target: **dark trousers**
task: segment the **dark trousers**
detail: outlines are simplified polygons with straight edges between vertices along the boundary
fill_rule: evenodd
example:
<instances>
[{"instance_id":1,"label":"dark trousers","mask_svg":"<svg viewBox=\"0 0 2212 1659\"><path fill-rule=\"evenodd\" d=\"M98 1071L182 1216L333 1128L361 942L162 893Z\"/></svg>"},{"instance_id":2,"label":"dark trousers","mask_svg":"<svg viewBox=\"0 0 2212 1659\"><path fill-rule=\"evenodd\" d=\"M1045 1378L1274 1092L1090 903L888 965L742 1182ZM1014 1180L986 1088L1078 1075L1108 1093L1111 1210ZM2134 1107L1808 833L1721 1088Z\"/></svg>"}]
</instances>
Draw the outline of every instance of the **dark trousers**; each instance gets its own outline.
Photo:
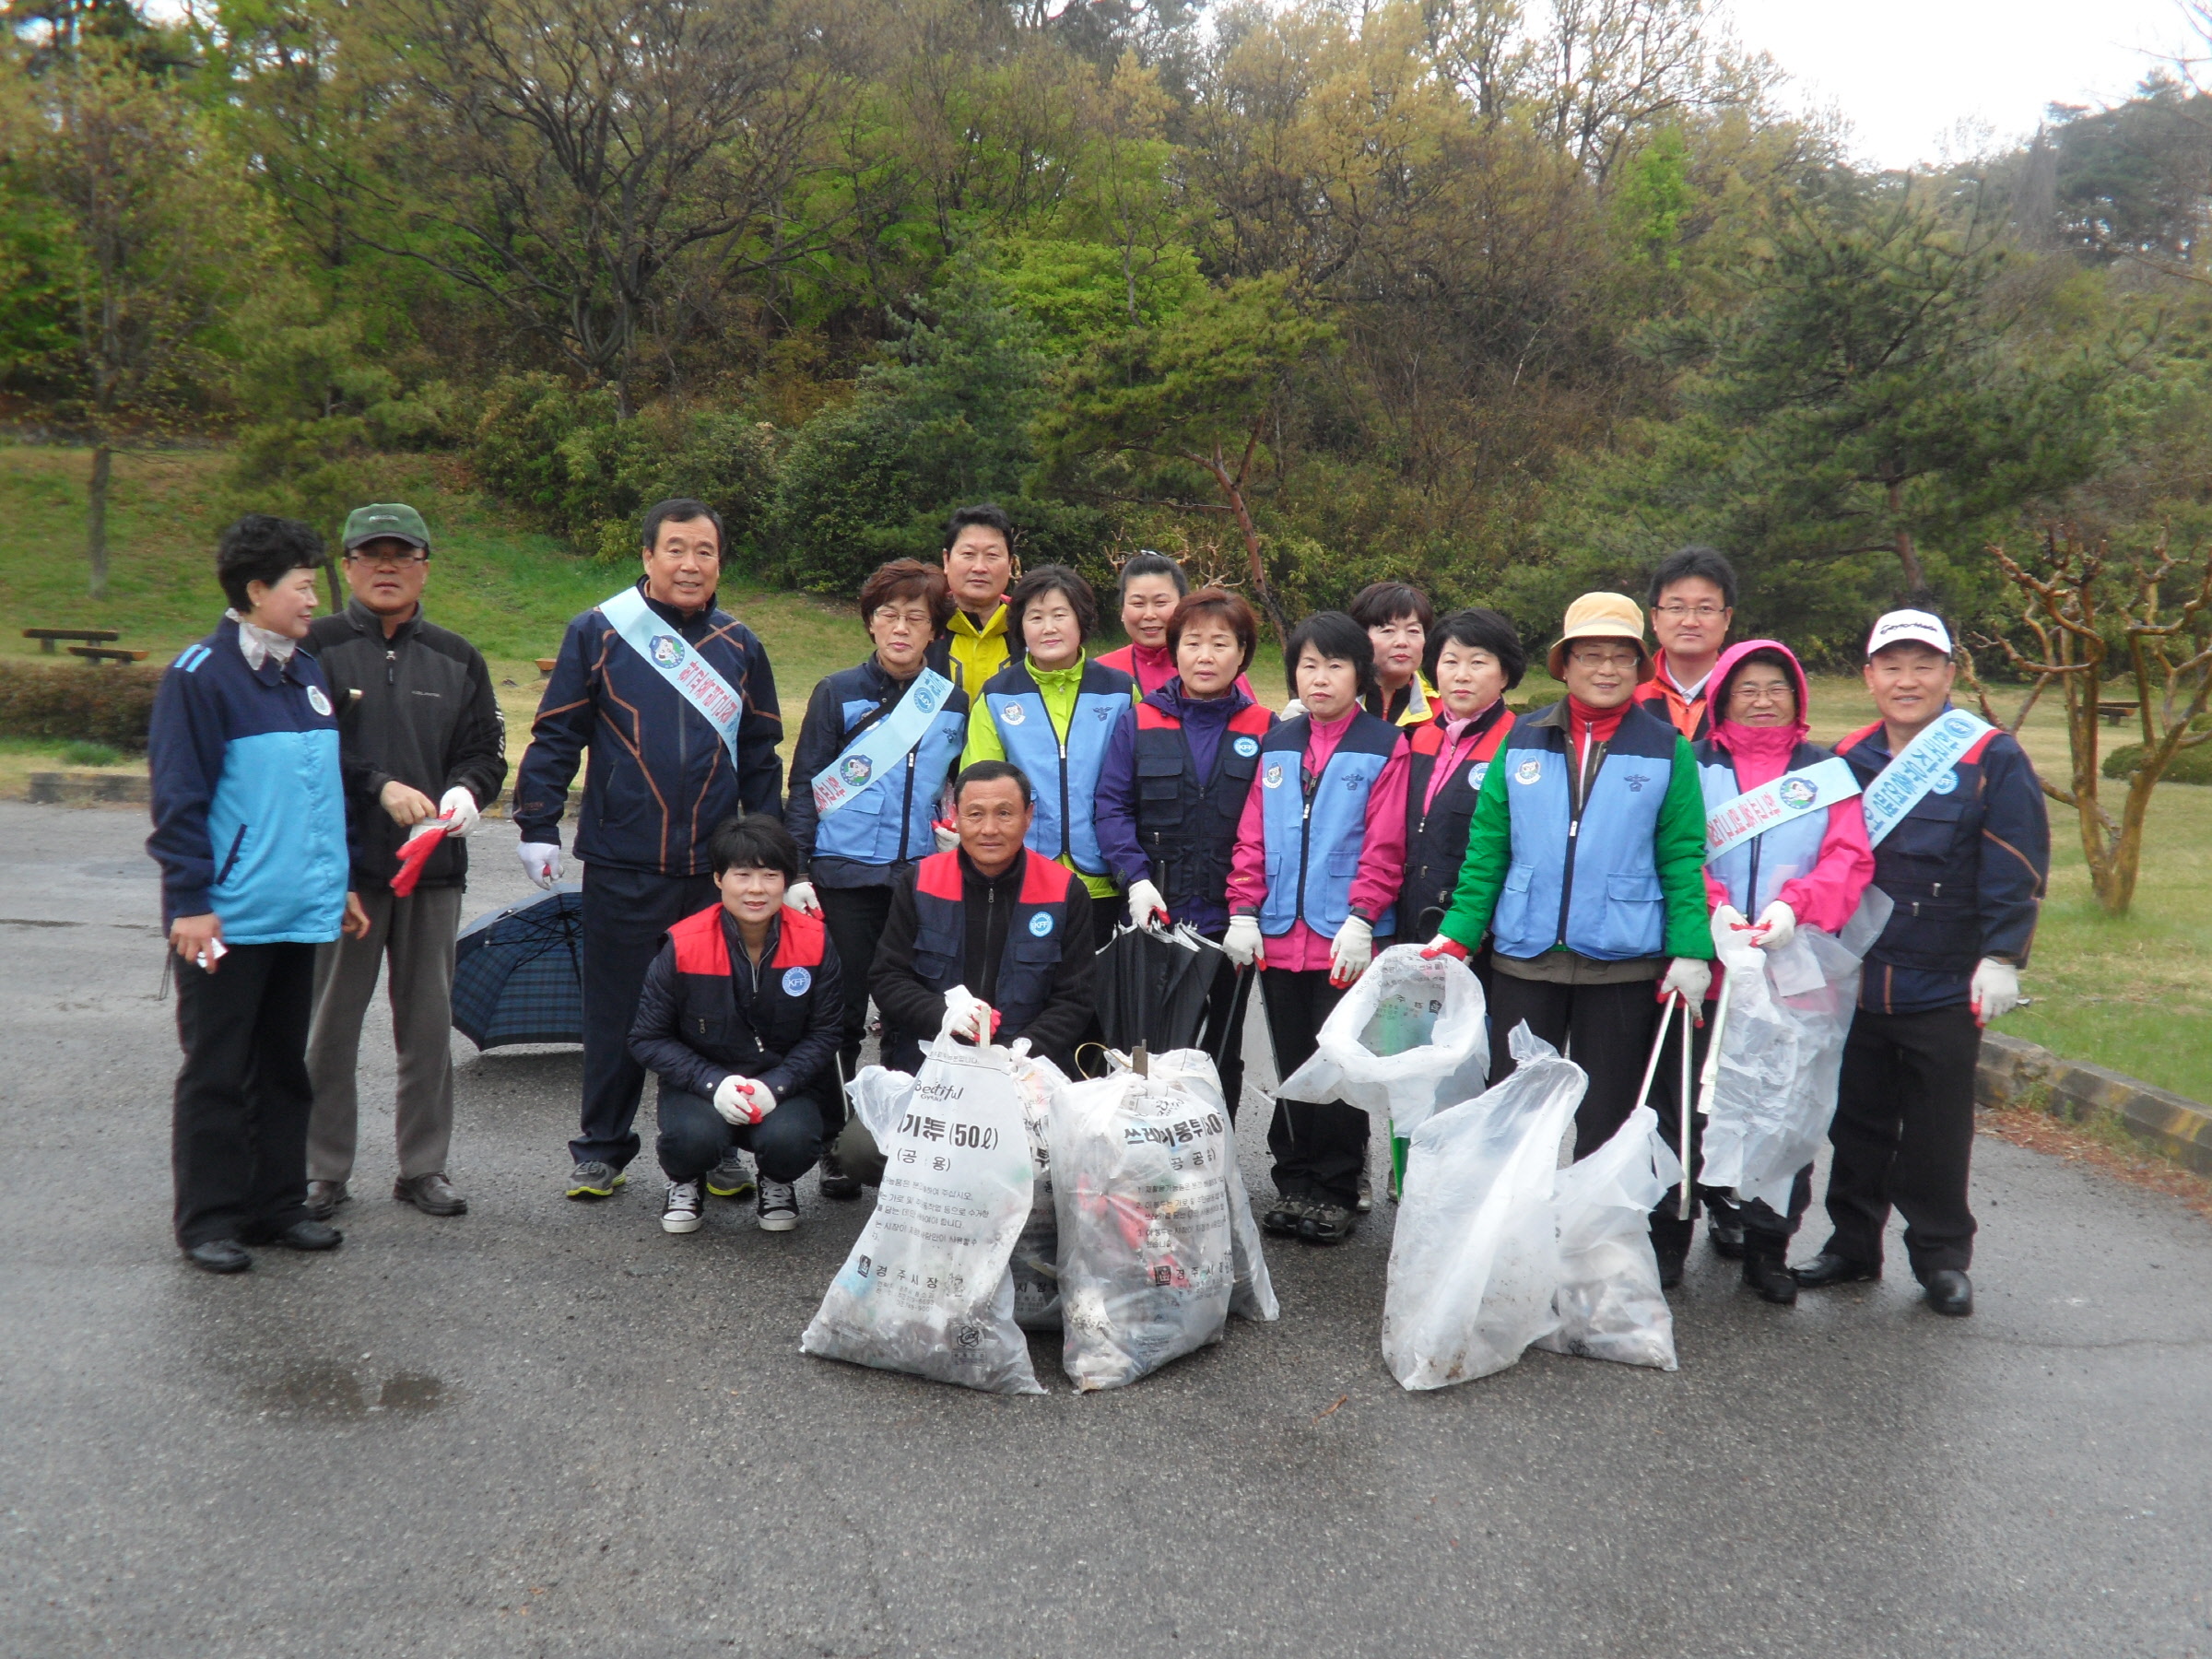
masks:
<instances>
[{"instance_id":1,"label":"dark trousers","mask_svg":"<svg viewBox=\"0 0 2212 1659\"><path fill-rule=\"evenodd\" d=\"M1238 1112L1244 1075L1243 1034L1252 987L1259 971L1248 968L1240 971L1230 962L1220 961L1208 992L1198 1045L1214 1058L1231 1122ZM1225 936L1226 929L1205 935L1218 943Z\"/></svg>"},{"instance_id":2,"label":"dark trousers","mask_svg":"<svg viewBox=\"0 0 2212 1659\"><path fill-rule=\"evenodd\" d=\"M817 888L829 936L839 959L844 1000L843 1030L840 1051L842 1077L847 1080L856 1075L866 1023L870 974L877 945L888 924L895 888L888 886L844 888ZM829 1105L824 1128L832 1141L844 1123L845 1102L841 1090L836 1100Z\"/></svg>"},{"instance_id":3,"label":"dark trousers","mask_svg":"<svg viewBox=\"0 0 2212 1659\"><path fill-rule=\"evenodd\" d=\"M1365 1170L1369 1127L1367 1112L1341 1102L1307 1102L1277 1099L1268 1133L1277 1191L1284 1197L1321 1199L1349 1208L1357 1202L1359 1178ZM1318 1030L1345 993L1330 984L1328 970L1296 971L1267 969L1261 970L1265 1015L1279 1079L1286 1078L1315 1053Z\"/></svg>"},{"instance_id":4,"label":"dark trousers","mask_svg":"<svg viewBox=\"0 0 2212 1659\"><path fill-rule=\"evenodd\" d=\"M1938 1270L1964 1270L1971 1265L1976 1224L1968 1202L1975 1079L1981 1032L1969 1007L1962 1005L1927 1012L1892 1015L1861 1009L1853 1019L1842 1060L1837 1112L1830 1134L1834 1152L1826 1202L1833 1230L1824 1252L1870 1265L1882 1261L1884 1231L1892 1205L1906 1218L1905 1243L1912 1271L1921 1281Z\"/></svg>"},{"instance_id":5,"label":"dark trousers","mask_svg":"<svg viewBox=\"0 0 2212 1659\"><path fill-rule=\"evenodd\" d=\"M636 1156L641 1143L632 1128L646 1074L627 1045L644 975L660 948L664 933L677 921L715 902L719 894L710 875L676 877L610 866L586 865L582 887L582 959L583 1077L579 1134L569 1145L575 1161L602 1160L620 1170Z\"/></svg>"},{"instance_id":6,"label":"dark trousers","mask_svg":"<svg viewBox=\"0 0 2212 1659\"><path fill-rule=\"evenodd\" d=\"M697 1180L712 1169L732 1147L754 1153L761 1179L790 1182L805 1173L818 1159L824 1145L822 1112L826 1091L796 1093L782 1100L758 1125L734 1126L726 1122L703 1097L663 1086L658 1094L656 1155L664 1171L673 1182Z\"/></svg>"},{"instance_id":7,"label":"dark trousers","mask_svg":"<svg viewBox=\"0 0 2212 1659\"><path fill-rule=\"evenodd\" d=\"M212 973L180 959L175 965L178 1031L184 1058L174 1088L172 1140L175 1236L182 1249L223 1238L253 1242L305 1218L306 1146L312 1095L304 1056L313 1004L315 945L288 943L231 946Z\"/></svg>"}]
</instances>

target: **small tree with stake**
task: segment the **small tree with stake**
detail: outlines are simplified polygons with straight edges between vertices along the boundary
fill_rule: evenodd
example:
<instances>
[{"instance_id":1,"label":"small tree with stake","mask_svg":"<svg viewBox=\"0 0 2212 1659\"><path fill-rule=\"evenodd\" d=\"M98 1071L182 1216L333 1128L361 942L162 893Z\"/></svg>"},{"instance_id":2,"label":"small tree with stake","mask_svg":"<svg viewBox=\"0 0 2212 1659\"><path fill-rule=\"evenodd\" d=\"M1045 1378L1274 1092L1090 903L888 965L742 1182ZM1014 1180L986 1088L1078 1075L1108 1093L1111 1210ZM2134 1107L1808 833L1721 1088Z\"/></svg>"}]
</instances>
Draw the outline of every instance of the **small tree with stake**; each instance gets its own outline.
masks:
<instances>
[{"instance_id":1,"label":"small tree with stake","mask_svg":"<svg viewBox=\"0 0 2212 1659\"><path fill-rule=\"evenodd\" d=\"M1975 643L1998 652L2030 685L2014 719L2001 720L1970 662L1966 672L1986 718L2015 733L2044 692L2055 685L2065 701L2071 758L2072 787L2041 782L2046 794L2074 808L2098 903L2108 915L2126 915L2132 904L2151 794L2181 751L2212 740L2212 728L2197 729L2212 691L2212 548L2183 576L2163 536L2147 555L2114 557L2103 541L2086 547L2076 535L2048 529L2042 572L2030 570L1994 545L1989 555L2022 598L2021 625L2037 648L2032 657L2011 641L1982 635ZM2100 724L2106 686L2124 677L2132 681L2142 741L2137 759L2127 774L2117 822L2100 801Z\"/></svg>"}]
</instances>

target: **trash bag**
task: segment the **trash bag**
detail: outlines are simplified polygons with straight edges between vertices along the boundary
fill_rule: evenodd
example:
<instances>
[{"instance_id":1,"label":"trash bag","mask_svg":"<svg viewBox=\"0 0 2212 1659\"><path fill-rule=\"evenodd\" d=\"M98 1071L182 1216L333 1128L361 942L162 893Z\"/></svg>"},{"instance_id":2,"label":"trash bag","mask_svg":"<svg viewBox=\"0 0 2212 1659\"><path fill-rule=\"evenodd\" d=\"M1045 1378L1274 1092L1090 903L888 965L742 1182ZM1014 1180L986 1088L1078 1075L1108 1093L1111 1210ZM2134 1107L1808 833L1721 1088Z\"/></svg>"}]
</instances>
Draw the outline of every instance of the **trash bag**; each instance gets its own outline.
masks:
<instances>
[{"instance_id":1,"label":"trash bag","mask_svg":"<svg viewBox=\"0 0 2212 1659\"><path fill-rule=\"evenodd\" d=\"M1107 1077L1071 1084L1057 1097L1052 1126L1066 1374L1083 1392L1125 1385L1186 1353L1222 1339L1234 1277L1228 1165L1235 1152L1218 1090L1194 1088L1186 1066L1147 1077L1122 1068Z\"/></svg>"},{"instance_id":2,"label":"trash bag","mask_svg":"<svg viewBox=\"0 0 2212 1659\"><path fill-rule=\"evenodd\" d=\"M1010 1256L1032 1210L1033 1175L1021 1101L1003 1047L970 1048L943 1040L930 1044L916 1077L866 1066L849 1091L888 1159L876 1207L801 1341L802 1352L1002 1394L1041 1394L1023 1334L1015 1323Z\"/></svg>"},{"instance_id":3,"label":"trash bag","mask_svg":"<svg viewBox=\"0 0 2212 1659\"><path fill-rule=\"evenodd\" d=\"M1033 1168L1032 1198L1029 1218L1014 1248L1010 1263L1014 1289L1016 1322L1026 1330L1059 1331L1062 1324L1058 1272L1058 1226L1053 1199L1049 1139L1052 1104L1069 1080L1049 1059L1030 1054L1027 1039L1017 1041L1009 1049L1010 1073L1020 1100Z\"/></svg>"},{"instance_id":4,"label":"trash bag","mask_svg":"<svg viewBox=\"0 0 2212 1659\"><path fill-rule=\"evenodd\" d=\"M1425 959L1418 946L1404 944L1382 951L1324 1020L1314 1054L1278 1087L1277 1097L1310 1101L1343 1100L1384 1120L1392 1144L1394 1190L1403 1190L1407 1139L1434 1111L1478 1096L1487 1077L1488 1041L1485 1004L1480 983L1464 962L1446 955Z\"/></svg>"},{"instance_id":5,"label":"trash bag","mask_svg":"<svg viewBox=\"0 0 2212 1659\"><path fill-rule=\"evenodd\" d=\"M1657 1114L1649 1105L1639 1107L1604 1146L1556 1175L1554 1204L1561 1274L1553 1303L1559 1325L1534 1345L1556 1352L1672 1371L1677 1369L1671 1314L1664 1294L1650 1231L1650 1213L1680 1178L1680 1161L1660 1134Z\"/></svg>"},{"instance_id":6,"label":"trash bag","mask_svg":"<svg viewBox=\"0 0 2212 1659\"><path fill-rule=\"evenodd\" d=\"M1228 1180L1233 1275L1229 1311L1232 1315L1253 1322L1273 1322L1281 1315L1265 1254L1262 1233L1255 1221L1241 1176L1232 1120L1226 1138L1224 1168ZM1227 1113L1215 1060L1201 1049L1182 1049L1153 1056L1149 1064L1152 1077L1179 1076L1206 1098L1208 1105Z\"/></svg>"},{"instance_id":7,"label":"trash bag","mask_svg":"<svg viewBox=\"0 0 2212 1659\"><path fill-rule=\"evenodd\" d=\"M1787 1213L1792 1183L1826 1138L1834 1113L1842 1052L1858 997L1862 963L1837 938L1817 929L1802 926L1787 950L1767 953L1759 972L1733 975L1716 1043L1715 1080L1703 1128L1700 1182ZM1810 984L1801 994L1785 994L1783 986Z\"/></svg>"},{"instance_id":8,"label":"trash bag","mask_svg":"<svg viewBox=\"0 0 2212 1659\"><path fill-rule=\"evenodd\" d=\"M1530 1033L1524 1022L1508 1039L1518 1069L1477 1099L1436 1112L1413 1132L1389 1266L1382 1338L1382 1352L1394 1377L1408 1390L1440 1388L1489 1374L1513 1364L1527 1346L1559 1327L1555 1300L1562 1272L1553 1197L1560 1142L1587 1086L1585 1073Z\"/></svg>"}]
</instances>

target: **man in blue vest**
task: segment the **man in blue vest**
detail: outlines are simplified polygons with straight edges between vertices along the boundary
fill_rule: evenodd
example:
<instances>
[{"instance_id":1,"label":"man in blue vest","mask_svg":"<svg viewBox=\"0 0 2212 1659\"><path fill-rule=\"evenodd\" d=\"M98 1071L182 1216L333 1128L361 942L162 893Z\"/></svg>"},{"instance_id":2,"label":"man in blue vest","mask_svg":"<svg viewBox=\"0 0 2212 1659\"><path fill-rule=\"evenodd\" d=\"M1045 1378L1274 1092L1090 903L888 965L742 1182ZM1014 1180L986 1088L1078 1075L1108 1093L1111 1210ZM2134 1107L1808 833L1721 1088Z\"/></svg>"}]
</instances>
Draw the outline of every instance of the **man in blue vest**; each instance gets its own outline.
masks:
<instances>
[{"instance_id":1,"label":"man in blue vest","mask_svg":"<svg viewBox=\"0 0 2212 1659\"><path fill-rule=\"evenodd\" d=\"M657 504L643 520L642 579L570 624L534 724L531 745L518 771L512 809L525 873L543 888L560 878L559 821L580 759L590 753L574 851L586 865L582 888L583 1097L567 1195L583 1200L611 1196L641 1144L632 1128L645 1073L627 1044L641 984L668 927L717 900L709 843L714 826L741 812L780 817L782 724L771 667L758 638L714 602L722 544L722 521L704 502L681 498ZM709 1174L708 1190L732 1196L748 1178L734 1164Z\"/></svg>"},{"instance_id":2,"label":"man in blue vest","mask_svg":"<svg viewBox=\"0 0 2212 1659\"><path fill-rule=\"evenodd\" d=\"M1874 882L1895 904L1886 930L1866 955L1859 1003L1842 1059L1827 1204L1833 1231L1818 1256L1794 1272L1799 1285L1811 1288L1880 1277L1885 1227L1892 1206L1904 1216L1907 1256L1932 1310L1956 1318L1972 1312L1969 1268L1976 1224L1968 1202L1975 1072L1982 1029L2015 1006L2049 870L2048 822L2041 784L2025 753L2012 737L1949 704L1956 671L1951 637L1941 619L1923 610L1887 613L1869 635L1865 677L1882 719L1837 745L1861 782L1867 834L1875 851Z\"/></svg>"}]
</instances>

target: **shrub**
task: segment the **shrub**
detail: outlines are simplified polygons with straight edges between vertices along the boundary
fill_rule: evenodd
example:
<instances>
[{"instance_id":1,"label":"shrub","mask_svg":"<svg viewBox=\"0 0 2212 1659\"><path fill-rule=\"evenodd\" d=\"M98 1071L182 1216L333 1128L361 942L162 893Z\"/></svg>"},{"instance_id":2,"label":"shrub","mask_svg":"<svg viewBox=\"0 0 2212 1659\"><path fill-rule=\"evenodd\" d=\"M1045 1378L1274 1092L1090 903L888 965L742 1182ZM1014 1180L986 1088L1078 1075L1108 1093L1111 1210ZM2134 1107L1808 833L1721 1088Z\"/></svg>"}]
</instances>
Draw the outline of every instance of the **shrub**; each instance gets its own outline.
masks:
<instances>
[{"instance_id":1,"label":"shrub","mask_svg":"<svg viewBox=\"0 0 2212 1659\"><path fill-rule=\"evenodd\" d=\"M2160 782L2199 785L2212 785L2212 742L2180 750L2160 778ZM2100 769L2105 778L2125 779L2137 769L2144 746L2136 743L2111 750L2103 759ZM2206 716L2192 724L2194 729L2202 730L2212 716Z\"/></svg>"},{"instance_id":2,"label":"shrub","mask_svg":"<svg viewBox=\"0 0 2212 1659\"><path fill-rule=\"evenodd\" d=\"M145 750L154 700L163 670L139 665L53 665L0 661L0 735L101 745L138 753Z\"/></svg>"},{"instance_id":3,"label":"shrub","mask_svg":"<svg viewBox=\"0 0 2212 1659\"><path fill-rule=\"evenodd\" d=\"M72 741L63 746L58 752L60 759L66 765L88 767L106 767L119 764L124 758L119 750L104 743Z\"/></svg>"}]
</instances>

